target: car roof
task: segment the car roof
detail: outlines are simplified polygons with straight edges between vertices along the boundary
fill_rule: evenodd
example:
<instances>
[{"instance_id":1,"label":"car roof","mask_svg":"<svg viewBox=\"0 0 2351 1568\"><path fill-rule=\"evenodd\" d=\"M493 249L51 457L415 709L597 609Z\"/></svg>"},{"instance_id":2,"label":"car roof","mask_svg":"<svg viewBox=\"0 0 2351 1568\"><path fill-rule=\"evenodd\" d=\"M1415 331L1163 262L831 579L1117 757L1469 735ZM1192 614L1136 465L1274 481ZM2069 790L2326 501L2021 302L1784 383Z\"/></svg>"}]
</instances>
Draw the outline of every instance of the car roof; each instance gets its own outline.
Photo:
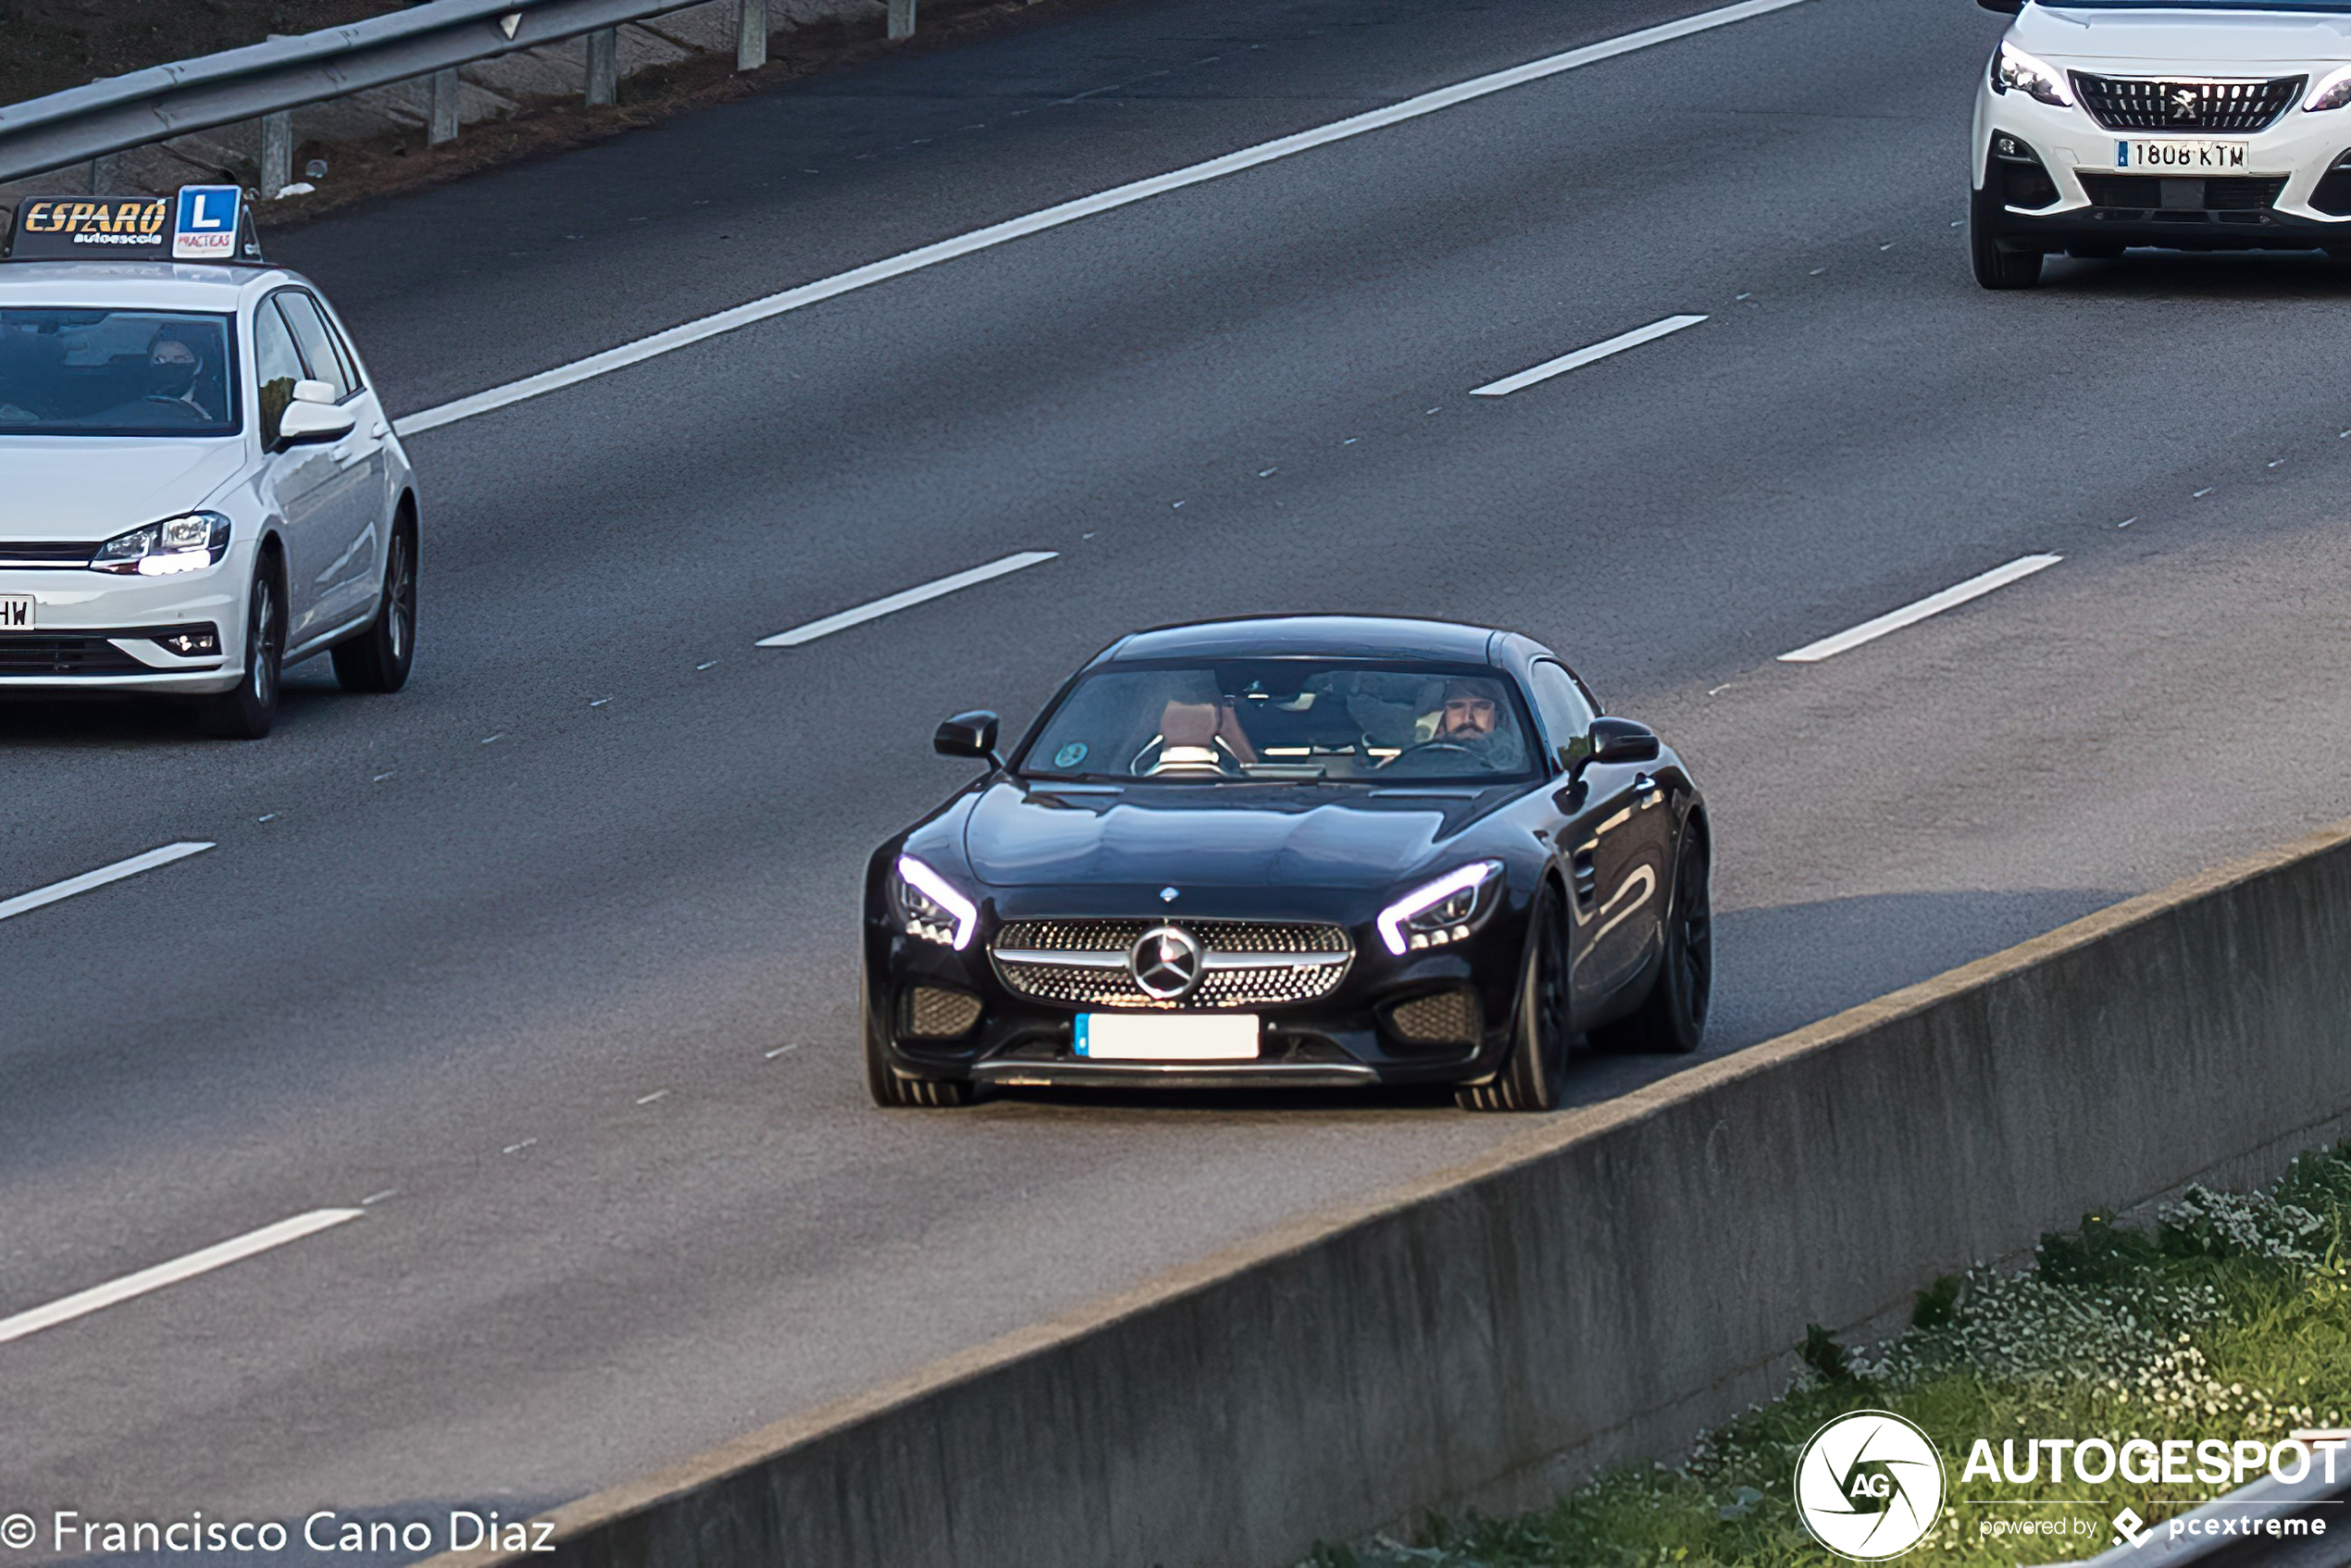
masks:
<instances>
[{"instance_id":1,"label":"car roof","mask_svg":"<svg viewBox=\"0 0 2351 1568\"><path fill-rule=\"evenodd\" d=\"M283 268L145 261L11 261L0 265L0 306L105 309L152 309L227 313L234 311L246 292L305 280Z\"/></svg>"},{"instance_id":2,"label":"car roof","mask_svg":"<svg viewBox=\"0 0 2351 1568\"><path fill-rule=\"evenodd\" d=\"M1504 635L1491 628L1425 619L1327 615L1229 618L1164 627L1133 633L1104 652L1099 662L1124 662L1184 657L1285 656L1427 660L1462 664L1494 664L1496 643Z\"/></svg>"}]
</instances>

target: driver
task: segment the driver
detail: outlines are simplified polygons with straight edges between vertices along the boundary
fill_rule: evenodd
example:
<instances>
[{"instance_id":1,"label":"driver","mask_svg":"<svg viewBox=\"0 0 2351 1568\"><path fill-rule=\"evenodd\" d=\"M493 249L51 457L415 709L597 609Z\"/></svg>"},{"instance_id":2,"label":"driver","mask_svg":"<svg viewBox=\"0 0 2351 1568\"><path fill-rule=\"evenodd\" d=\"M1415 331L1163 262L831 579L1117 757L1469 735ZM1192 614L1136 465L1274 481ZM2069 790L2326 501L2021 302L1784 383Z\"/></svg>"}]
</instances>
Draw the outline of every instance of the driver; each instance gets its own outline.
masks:
<instances>
[{"instance_id":1,"label":"driver","mask_svg":"<svg viewBox=\"0 0 2351 1568\"><path fill-rule=\"evenodd\" d=\"M147 389L143 401L146 404L167 404L183 405L198 421L209 423L216 417L194 398L195 381L204 365L200 350L177 328L159 328L150 341L146 368Z\"/></svg>"},{"instance_id":2,"label":"driver","mask_svg":"<svg viewBox=\"0 0 2351 1568\"><path fill-rule=\"evenodd\" d=\"M1506 724L1499 692L1493 681L1470 678L1458 678L1446 681L1436 714L1421 721L1430 738L1422 745L1457 749L1482 769L1498 772L1516 771L1524 761L1514 726Z\"/></svg>"},{"instance_id":3,"label":"driver","mask_svg":"<svg viewBox=\"0 0 2351 1568\"><path fill-rule=\"evenodd\" d=\"M1470 743L1493 736L1497 728L1498 705L1493 693L1483 681L1455 680L1446 684L1433 737Z\"/></svg>"}]
</instances>

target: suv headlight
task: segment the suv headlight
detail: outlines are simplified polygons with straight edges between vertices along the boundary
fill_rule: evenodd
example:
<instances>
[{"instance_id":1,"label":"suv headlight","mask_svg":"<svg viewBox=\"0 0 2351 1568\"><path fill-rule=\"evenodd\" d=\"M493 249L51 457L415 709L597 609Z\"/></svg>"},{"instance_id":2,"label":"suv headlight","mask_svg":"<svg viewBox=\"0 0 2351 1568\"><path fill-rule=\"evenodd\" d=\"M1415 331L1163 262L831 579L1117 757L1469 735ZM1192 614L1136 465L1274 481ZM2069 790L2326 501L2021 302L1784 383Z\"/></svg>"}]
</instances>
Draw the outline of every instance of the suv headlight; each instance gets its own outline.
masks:
<instances>
[{"instance_id":1,"label":"suv headlight","mask_svg":"<svg viewBox=\"0 0 2351 1568\"><path fill-rule=\"evenodd\" d=\"M200 569L219 563L226 555L232 528L229 517L213 512L196 512L168 518L118 536L99 546L90 564L92 569L117 574L156 577Z\"/></svg>"},{"instance_id":2,"label":"suv headlight","mask_svg":"<svg viewBox=\"0 0 2351 1568\"><path fill-rule=\"evenodd\" d=\"M1381 911L1375 921L1384 944L1395 956L1465 939L1497 902L1493 894L1504 867L1499 860L1474 863L1417 888Z\"/></svg>"},{"instance_id":3,"label":"suv headlight","mask_svg":"<svg viewBox=\"0 0 2351 1568\"><path fill-rule=\"evenodd\" d=\"M2351 102L2351 67L2345 67L2320 78L2310 90L2303 106L2305 111L2320 111L2338 108Z\"/></svg>"},{"instance_id":4,"label":"suv headlight","mask_svg":"<svg viewBox=\"0 0 2351 1568\"><path fill-rule=\"evenodd\" d=\"M905 934L960 951L967 946L976 927L976 906L931 867L913 857L902 854L897 861L888 888L891 905Z\"/></svg>"},{"instance_id":5,"label":"suv headlight","mask_svg":"<svg viewBox=\"0 0 2351 1568\"><path fill-rule=\"evenodd\" d=\"M1992 62L1990 83L1995 92L2021 91L2041 102L2059 106L2071 106L2074 97L2059 72L2044 62L2005 42L1998 48Z\"/></svg>"}]
</instances>

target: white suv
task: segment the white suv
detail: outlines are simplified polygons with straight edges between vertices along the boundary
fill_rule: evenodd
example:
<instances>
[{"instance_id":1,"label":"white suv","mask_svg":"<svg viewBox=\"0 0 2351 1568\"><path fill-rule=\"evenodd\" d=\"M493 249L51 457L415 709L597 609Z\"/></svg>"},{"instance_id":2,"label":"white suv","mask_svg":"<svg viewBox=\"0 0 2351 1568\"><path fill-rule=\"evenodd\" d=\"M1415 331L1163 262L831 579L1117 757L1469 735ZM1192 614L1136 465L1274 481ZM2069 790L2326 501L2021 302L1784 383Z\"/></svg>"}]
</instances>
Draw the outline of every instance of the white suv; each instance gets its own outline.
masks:
<instances>
[{"instance_id":1,"label":"white suv","mask_svg":"<svg viewBox=\"0 0 2351 1568\"><path fill-rule=\"evenodd\" d=\"M1980 0L1987 9L2018 13L1979 87L1974 118L1971 245L1976 280L1988 289L2025 288L2038 282L2046 253L2108 258L2133 245L2192 249L2303 249L2351 245L2351 0Z\"/></svg>"},{"instance_id":2,"label":"white suv","mask_svg":"<svg viewBox=\"0 0 2351 1568\"><path fill-rule=\"evenodd\" d=\"M247 225L236 254L196 264L154 254L171 197L125 201L30 200L19 209L0 289L0 694L125 691L182 695L200 701L215 733L255 739L271 728L284 665L326 651L347 690L396 691L413 666L419 511L412 469L343 327L314 285L293 272L259 264Z\"/></svg>"}]
</instances>

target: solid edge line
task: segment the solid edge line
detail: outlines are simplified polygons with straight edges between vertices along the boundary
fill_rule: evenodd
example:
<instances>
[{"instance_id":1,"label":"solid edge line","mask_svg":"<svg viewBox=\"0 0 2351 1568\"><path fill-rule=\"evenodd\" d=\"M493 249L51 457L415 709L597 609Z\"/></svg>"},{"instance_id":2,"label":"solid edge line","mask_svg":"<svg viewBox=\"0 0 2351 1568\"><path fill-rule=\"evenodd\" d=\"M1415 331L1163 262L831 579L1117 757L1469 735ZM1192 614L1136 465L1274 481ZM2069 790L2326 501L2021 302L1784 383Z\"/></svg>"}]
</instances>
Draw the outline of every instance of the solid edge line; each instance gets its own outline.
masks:
<instances>
[{"instance_id":1,"label":"solid edge line","mask_svg":"<svg viewBox=\"0 0 2351 1568\"><path fill-rule=\"evenodd\" d=\"M0 920L10 918L132 876L180 860L217 847L211 842L184 841L165 846L38 890L0 901Z\"/></svg>"},{"instance_id":2,"label":"solid edge line","mask_svg":"<svg viewBox=\"0 0 2351 1568\"><path fill-rule=\"evenodd\" d=\"M298 1214L250 1233L68 1296L0 1321L1 1345L290 1243L363 1215L363 1209L323 1209Z\"/></svg>"},{"instance_id":3,"label":"solid edge line","mask_svg":"<svg viewBox=\"0 0 2351 1568\"><path fill-rule=\"evenodd\" d=\"M755 646L765 648L795 647L962 590L1058 557L1056 552L1037 551L1021 553L925 584L757 641Z\"/></svg>"},{"instance_id":4,"label":"solid edge line","mask_svg":"<svg viewBox=\"0 0 2351 1568\"><path fill-rule=\"evenodd\" d=\"M1709 319L1705 315L1677 315L1563 355L1472 391L1469 395L1480 397L1499 397L1693 327Z\"/></svg>"},{"instance_id":5,"label":"solid edge line","mask_svg":"<svg viewBox=\"0 0 2351 1568\"><path fill-rule=\"evenodd\" d=\"M525 401L845 293L1056 227L1406 121L1561 73L1803 4L1806 0L1742 0L1734 4L1446 87L1384 107L995 224L667 329L585 358L395 419L397 435L411 436Z\"/></svg>"},{"instance_id":6,"label":"solid edge line","mask_svg":"<svg viewBox=\"0 0 2351 1568\"><path fill-rule=\"evenodd\" d=\"M1953 608L2061 563L2064 557L2052 553L2024 556L1939 592L1848 629L1779 656L1779 663L1817 663Z\"/></svg>"},{"instance_id":7,"label":"solid edge line","mask_svg":"<svg viewBox=\"0 0 2351 1568\"><path fill-rule=\"evenodd\" d=\"M534 1515L554 1524L558 1543L664 1500L683 1497L791 1448L816 1441L904 1403L1049 1352L1188 1295L1206 1291L1256 1265L1302 1252L1350 1229L1442 1198L1455 1196L1623 1126L1658 1116L1729 1084L1770 1073L1785 1064L2083 948L2108 935L2307 858L2351 844L2351 818L2284 845L2241 858L2091 914L2057 929L1727 1055L1709 1059L1607 1101L1571 1110L1502 1139L1464 1162L1366 1197L1343 1199L1216 1252L964 1350L952 1352L894 1380L750 1433L661 1470ZM527 1553L444 1551L419 1568L528 1562Z\"/></svg>"}]
</instances>

